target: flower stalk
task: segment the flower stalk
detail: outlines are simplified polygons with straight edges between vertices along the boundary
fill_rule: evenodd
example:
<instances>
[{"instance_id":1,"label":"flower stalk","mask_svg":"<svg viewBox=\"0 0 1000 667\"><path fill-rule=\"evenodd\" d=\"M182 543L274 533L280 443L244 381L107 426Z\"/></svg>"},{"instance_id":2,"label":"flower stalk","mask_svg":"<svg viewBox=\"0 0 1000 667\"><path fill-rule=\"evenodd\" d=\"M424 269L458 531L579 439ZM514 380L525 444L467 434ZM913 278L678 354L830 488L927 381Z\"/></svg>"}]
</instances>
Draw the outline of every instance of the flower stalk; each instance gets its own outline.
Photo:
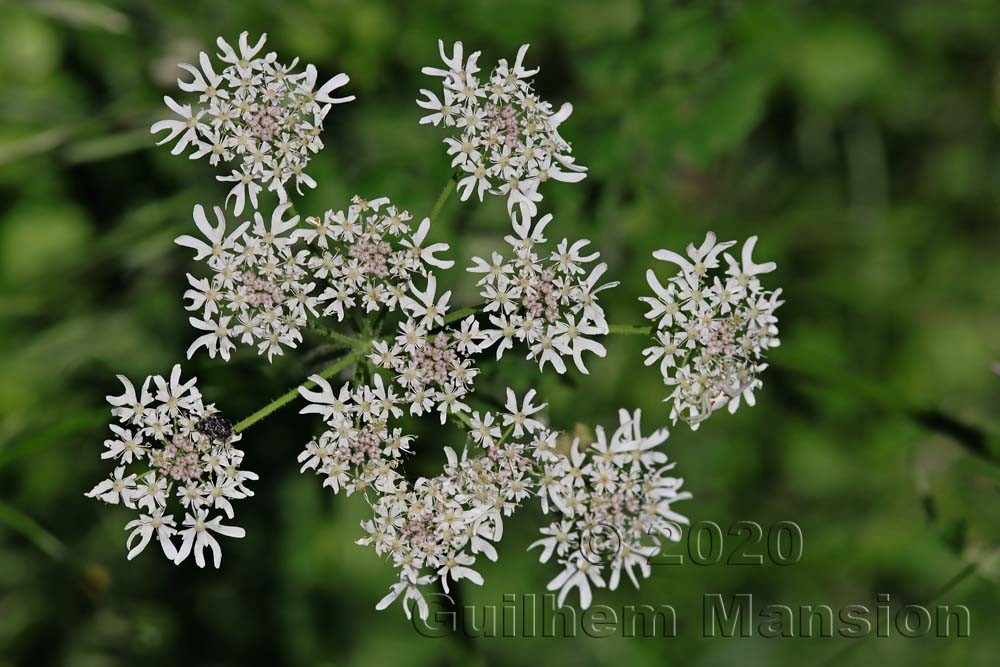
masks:
<instances>
[{"instance_id":1,"label":"flower stalk","mask_svg":"<svg viewBox=\"0 0 1000 667\"><path fill-rule=\"evenodd\" d=\"M317 324L309 322L307 327L333 342L353 347L365 344L363 340L350 336L345 335Z\"/></svg>"},{"instance_id":2,"label":"flower stalk","mask_svg":"<svg viewBox=\"0 0 1000 667\"><path fill-rule=\"evenodd\" d=\"M301 385L295 387L273 400L238 423L232 428L236 432L243 432L251 426L267 417L285 405L296 399L299 395L299 386L311 389L317 385L313 382L308 380ZM370 349L370 343L363 342L354 347L353 351L323 369L318 375L324 378L328 378L343 370L359 360Z\"/></svg>"},{"instance_id":3,"label":"flower stalk","mask_svg":"<svg viewBox=\"0 0 1000 667\"><path fill-rule=\"evenodd\" d=\"M429 217L432 223L435 221L455 188L455 180L450 178L442 189L433 206Z\"/></svg>"}]
</instances>

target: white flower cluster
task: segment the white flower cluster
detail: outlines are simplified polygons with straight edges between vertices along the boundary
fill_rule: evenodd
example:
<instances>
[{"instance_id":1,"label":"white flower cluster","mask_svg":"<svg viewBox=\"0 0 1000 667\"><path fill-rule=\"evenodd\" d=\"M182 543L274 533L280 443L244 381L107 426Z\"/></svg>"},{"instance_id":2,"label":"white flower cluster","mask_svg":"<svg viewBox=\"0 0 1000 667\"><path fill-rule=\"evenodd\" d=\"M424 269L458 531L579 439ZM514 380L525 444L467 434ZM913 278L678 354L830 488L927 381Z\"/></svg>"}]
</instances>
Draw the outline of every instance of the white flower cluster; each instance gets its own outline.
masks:
<instances>
[{"instance_id":1,"label":"white flower cluster","mask_svg":"<svg viewBox=\"0 0 1000 667\"><path fill-rule=\"evenodd\" d=\"M574 437L568 453L552 445L535 449L543 467L538 492L543 512L555 515L557 519L539 531L545 536L528 548L542 547L540 562L548 562L554 554L563 569L548 585L549 590L558 590L558 605L562 605L571 589L578 589L582 608L588 608L592 598L591 587L617 589L623 569L637 589L640 585L636 573L647 579L651 572L649 560L661 552L663 540L678 541L681 535L680 525L688 523L688 519L672 510L672 503L691 498L690 493L679 491L684 480L667 476L674 464L666 464L667 456L657 449L668 437L667 429L660 429L648 436L641 435L639 410L632 415L621 409L619 426L609 439L601 427L596 428L596 440L588 447ZM605 567L611 572L605 580Z\"/></svg>"},{"instance_id":2,"label":"white flower cluster","mask_svg":"<svg viewBox=\"0 0 1000 667\"><path fill-rule=\"evenodd\" d=\"M194 378L182 383L180 365L175 365L168 379L158 375L146 378L139 390L124 376L117 376L124 386L123 395L106 397L119 424L110 425L114 437L105 441L101 459L112 459L116 466L110 478L99 483L86 495L111 504L121 504L138 512L140 516L126 525L128 558L133 559L155 538L167 558L179 564L192 554L198 567L205 567L205 548L211 550L215 568L221 564L221 547L212 533L239 538L245 535L244 529L222 524L222 512L230 520L234 515L232 502L253 495L245 483L257 479L257 474L241 469L244 453L232 445L241 438L218 413L213 405L203 403ZM183 524L178 527L175 511L167 512L168 504L180 505L184 512ZM126 474L130 467L138 470Z\"/></svg>"},{"instance_id":3,"label":"white flower cluster","mask_svg":"<svg viewBox=\"0 0 1000 667\"><path fill-rule=\"evenodd\" d=\"M463 448L461 455L446 446L447 463L441 474L431 478L420 478L412 484L402 479L396 491L378 496L372 504L374 518L361 524L366 536L358 540L358 544L372 546L378 555L389 559L399 571L399 580L376 606L380 611L400 597L407 617L411 617L411 600L416 606L418 615L426 620L429 610L420 588L439 580L445 592L449 592L449 581L468 580L478 585L483 583L483 576L474 569L479 553L495 561L498 555L493 545L502 537L503 523L529 495L534 485L531 474L534 460L524 452L534 449L538 441L554 440L555 436L530 415L545 407L532 405L533 390L519 403L509 388L506 410L498 416L491 413L475 417L476 427L470 435L474 441ZM500 418L508 431L501 435Z\"/></svg>"},{"instance_id":4,"label":"white flower cluster","mask_svg":"<svg viewBox=\"0 0 1000 667\"><path fill-rule=\"evenodd\" d=\"M394 372L396 382L404 391L403 402L410 405L409 413L418 416L435 410L439 412L442 425L446 421L449 414L468 413L471 409L462 399L472 392L474 379L479 372L469 358L480 350L478 342L481 338L474 316L467 316L458 329L451 327L433 332L427 323L411 318L400 323L397 336L391 345L386 341L376 341L369 358L374 365ZM433 290L433 276L429 276L432 284L429 289Z\"/></svg>"},{"instance_id":5,"label":"white flower cluster","mask_svg":"<svg viewBox=\"0 0 1000 667\"><path fill-rule=\"evenodd\" d=\"M352 101L354 96L335 98L330 94L350 81L346 74L338 74L316 89L317 70L310 64L296 74L297 58L289 66L279 63L274 52L263 52L266 36L262 34L256 44L250 44L247 31L240 35L237 50L219 36L217 42L222 69L216 73L212 60L204 51L199 55L200 68L189 64L179 65L192 76L190 81L177 80L181 91L198 95L197 102L182 105L167 95L164 103L180 118L158 121L151 126L151 134L167 131L160 143L176 142L171 152L177 156L190 149L192 159L206 157L213 166L222 161L233 167L231 174L217 177L219 181L234 183L227 200L234 199L234 214L240 215L248 201L256 209L259 194L265 187L278 194L280 201L288 199L284 184L294 177L297 190L302 186L315 187L315 181L304 172L311 156L324 147L320 136L324 121L332 105Z\"/></svg>"},{"instance_id":6,"label":"white flower cluster","mask_svg":"<svg viewBox=\"0 0 1000 667\"><path fill-rule=\"evenodd\" d=\"M336 494L343 488L349 496L356 491L371 489L378 493L388 493L394 490L400 476L396 471L403 453L408 452L412 436L404 435L401 429L389 427L389 420L403 413L398 406L399 398L390 387L385 386L380 376L375 374L372 385L363 385L352 390L350 383L344 383L337 392L322 376L315 375L309 378L319 389L314 391L304 386L299 388L300 394L310 403L299 412L321 414L327 429L318 437L311 440L298 458L302 472L311 469L324 478L323 485L331 487Z\"/></svg>"},{"instance_id":7,"label":"white flower cluster","mask_svg":"<svg viewBox=\"0 0 1000 667\"><path fill-rule=\"evenodd\" d=\"M328 285L319 296L319 302L325 305L323 316L335 315L342 322L346 310L354 306L359 298L366 313L384 309L396 310L412 277L427 275L431 267L449 269L455 262L438 258L436 253L448 251L448 245L443 243L424 245L430 226L430 218L424 218L414 233L410 223L412 215L393 206L387 198L367 200L355 195L347 211L328 211L321 217L309 217L299 236L315 247L310 255L309 266L316 280Z\"/></svg>"},{"instance_id":8,"label":"white flower cluster","mask_svg":"<svg viewBox=\"0 0 1000 667\"><path fill-rule=\"evenodd\" d=\"M492 348L498 361L518 343L539 369L567 373L569 359L585 375L587 360L607 353L600 339L611 331L597 296L618 282L600 283L608 267L586 239L549 245L544 235L552 215L537 216L542 181L576 182L586 177L558 130L573 108L567 103L556 111L533 91L532 78L539 70L524 68L527 44L480 79L479 51L466 57L459 41L448 55L439 41L444 68L423 68L423 73L443 79L441 95L422 89L423 123L455 129L446 141L462 200L489 193L505 197L513 231L504 237L513 253L471 258L482 306L450 314L451 291L439 292L437 269L450 269L447 243L428 243L431 219L419 221L386 198L353 197L348 207L299 220L284 185L316 187L304 170L323 145L319 137L330 106L354 99L330 96L349 79L342 73L316 89L316 68L283 65L243 32L236 47L218 39L220 67L204 52L178 86L198 99L188 106L165 98L178 117L151 126L177 153L228 165L234 226L223 209L193 208L198 234L175 239L209 267L204 277L187 276L186 307L198 335L188 350L228 360L238 344L253 346L269 359L301 344L307 324L350 351L297 390L307 403L300 413L320 415L323 429L298 456L302 472L314 471L335 494L361 494L373 509L358 541L395 566L399 577L376 608L401 600L407 616L430 614L422 587L466 580L482 585L476 559L496 560L505 520L533 494L550 521L530 548L541 548L540 562L556 561L562 569L548 585L562 605L575 589L585 609L596 588L616 589L624 573L637 588L666 543L678 540L687 519L672 508L689 497L660 447L669 435L665 428L643 436L638 412L619 411L619 426L610 434L598 426L594 441L563 437L543 424L534 388L520 397L509 388L501 411L474 409L475 355ZM155 539L168 559L222 562L216 534L243 538L244 530L221 522L234 517L233 501L253 495L245 485L258 477L241 469L244 453L233 446L241 437L175 365L169 377L149 376L138 389L122 375L123 395L107 397L117 421L101 458L114 460L114 472L86 495L139 512L126 526L130 560ZM765 291L758 278L776 267L751 261L756 236L747 240L737 261L711 233L700 247L688 246L686 257L663 249L653 255L680 267L663 285L650 270L647 318L655 323L655 345L644 350L646 366L657 364L670 391L671 417L696 427L717 408L753 402L766 351L778 345L776 316L781 290ZM406 476L404 460L416 442L402 421L425 415L457 423L466 433L462 448L444 447L447 463L438 476ZM312 320L322 317L351 322L356 333L324 330ZM289 401L287 394L241 422L243 428ZM279 199L269 216L257 203L265 187ZM338 384L326 378L356 362L353 380Z\"/></svg>"},{"instance_id":9,"label":"white flower cluster","mask_svg":"<svg viewBox=\"0 0 1000 667\"><path fill-rule=\"evenodd\" d=\"M602 262L591 269L583 268L599 258L600 253L582 254L589 241L581 240L571 244L564 238L546 260L539 256L537 247L546 242L542 232L553 216L545 215L532 226L531 221L514 222L514 234L504 238L514 251L514 257L508 260L495 251L489 261L475 256L470 272L484 275L476 284L484 288L480 295L486 300L485 310L493 327L482 330L484 349L496 344L496 356L499 360L505 351L513 347L515 340L526 343L529 348L528 359L537 359L541 369L549 362L560 375L567 370L562 357L571 357L580 372L589 373L581 357L586 350L603 358L607 349L593 337L608 334L608 325L596 295L602 290L616 286L618 282L596 285L608 266Z\"/></svg>"},{"instance_id":10,"label":"white flower cluster","mask_svg":"<svg viewBox=\"0 0 1000 667\"><path fill-rule=\"evenodd\" d=\"M550 179L575 183L585 177L585 167L575 164L570 145L559 134L558 127L572 113L572 105L566 103L557 111L534 92L530 79L540 70L524 68L523 61L529 45L522 45L512 66L503 58L487 79L478 78L478 50L464 59L462 42L455 42L450 58L439 40L439 50L446 68L424 67L423 73L444 79L441 98L424 88L416 104L430 113L420 119L420 123L455 128L455 136L444 138L449 154L453 156L452 165L461 171L458 186L463 200L467 200L474 190L481 201L485 192L506 197L509 212L517 206L523 221L535 216L541 196L538 185Z\"/></svg>"},{"instance_id":11,"label":"white flower cluster","mask_svg":"<svg viewBox=\"0 0 1000 667\"><path fill-rule=\"evenodd\" d=\"M295 348L302 339L301 328L306 325L308 314L316 315L317 297L312 295L315 286L308 268L308 251L293 249L299 216L284 217L292 205L285 203L275 208L267 225L259 212L254 212L252 225L248 220L227 235L225 214L219 207L214 209L218 224L213 228L200 205L194 208L194 221L206 240L187 235L177 238L175 243L194 249L196 260L204 260L213 274L210 278L196 278L188 274L190 288L183 296L191 302L185 307L191 311L200 311L201 317L190 317L190 324L204 333L194 341L187 351L189 359L198 348L205 347L212 358L218 353L227 361L238 340L247 345L256 345L259 354L266 354L269 360L287 347Z\"/></svg>"},{"instance_id":12,"label":"white flower cluster","mask_svg":"<svg viewBox=\"0 0 1000 667\"><path fill-rule=\"evenodd\" d=\"M655 296L641 298L650 308L645 317L655 322L655 345L644 350L646 366L658 363L664 382L673 389L664 401L671 403L671 420L683 419L694 429L716 410L726 405L731 413L738 409L741 398L749 405L755 405L754 391L763 385L758 376L768 365L762 361L766 351L779 345L776 310L783 302L779 300L781 290L768 291L763 288L758 277L776 269L775 262L756 263L750 258L758 237L751 236L743 246L739 261L726 251L737 241L718 242L711 231L700 246L688 245L686 257L668 250L659 250L653 253L654 258L676 264L680 270L662 286L653 270L647 270L647 280ZM726 268L720 266L720 255L726 260Z\"/></svg>"}]
</instances>

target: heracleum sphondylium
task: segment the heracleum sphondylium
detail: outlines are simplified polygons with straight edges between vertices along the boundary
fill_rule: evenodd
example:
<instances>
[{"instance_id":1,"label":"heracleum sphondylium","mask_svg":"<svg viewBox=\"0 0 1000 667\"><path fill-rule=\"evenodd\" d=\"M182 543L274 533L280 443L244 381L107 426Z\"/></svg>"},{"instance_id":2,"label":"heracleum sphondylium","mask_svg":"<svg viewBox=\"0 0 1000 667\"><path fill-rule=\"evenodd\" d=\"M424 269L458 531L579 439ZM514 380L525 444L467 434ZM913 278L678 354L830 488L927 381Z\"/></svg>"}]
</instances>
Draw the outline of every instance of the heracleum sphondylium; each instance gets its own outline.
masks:
<instances>
[{"instance_id":1,"label":"heracleum sphondylium","mask_svg":"<svg viewBox=\"0 0 1000 667\"><path fill-rule=\"evenodd\" d=\"M536 499L549 521L532 547L561 568L549 585L563 605L575 589L586 607L597 588L616 588L624 574L636 586L650 574L649 560L678 538L687 521L672 505L689 498L662 449L667 429L642 434L639 411L620 410L618 427L609 433L598 427L593 442L547 427L538 390L490 386L477 393L483 361L500 362L519 344L543 372L588 374L587 363L606 354L606 335L644 328L609 324L598 294L619 284L601 281L609 269L587 239L564 239L552 248L543 235L553 215L537 216L545 180L579 181L586 175L558 130L573 109L568 103L556 110L536 94L526 62L527 44L481 79L477 51L466 57L460 41L448 52L439 44L445 68L426 67L424 73L442 79L440 94L424 90L418 104L429 113L419 120L453 130L445 141L457 172L429 216L418 217L384 197L353 197L345 208L300 214L289 201L293 193L316 184L303 171L322 146L319 135L331 106L354 99L331 94L349 80L341 73L318 88L313 65L297 73L243 33L235 46L218 39L220 72L204 52L179 87L197 98L188 105L166 100L179 117L152 126L174 150L227 166L219 180L233 184L224 206L194 206L194 232L177 238L207 270L189 277L184 299L197 334L187 353L229 361L243 343L269 359L303 345L309 328L344 356L232 427L175 368L168 379L156 375L109 398L118 421L102 457L115 461L114 472L87 495L140 512L127 526L130 559L154 540L178 564L192 554L199 565L222 558L215 534L242 537L243 529L221 523L233 519L233 501L245 498L256 475L241 468L244 453L234 447L243 431L298 396L307 402L301 413L319 416L318 434L297 447L302 472L313 471L334 494L359 494L372 508L358 541L389 561L399 576L377 609L400 599L407 615L428 616L427 587L436 583L448 591L458 581L482 585L481 557L496 561L505 523L522 504ZM753 400L765 351L777 345L776 317L780 291L765 291L758 278L775 267L751 261L752 236L737 261L711 233L700 247L689 246L686 257L663 249L653 255L680 267L664 284L649 270L648 318L656 324L655 344L644 351L646 365L658 364L671 392L671 418L698 426L714 409ZM432 241L434 217L452 187L465 199L490 192L507 199L507 257L496 250L471 259L481 303L456 312L445 273L454 267L448 242ZM444 466L437 476L408 475L405 461L422 444L409 430L409 418L425 416L460 427L461 437L442 449ZM261 205L265 188L277 193L277 202Z\"/></svg>"}]
</instances>

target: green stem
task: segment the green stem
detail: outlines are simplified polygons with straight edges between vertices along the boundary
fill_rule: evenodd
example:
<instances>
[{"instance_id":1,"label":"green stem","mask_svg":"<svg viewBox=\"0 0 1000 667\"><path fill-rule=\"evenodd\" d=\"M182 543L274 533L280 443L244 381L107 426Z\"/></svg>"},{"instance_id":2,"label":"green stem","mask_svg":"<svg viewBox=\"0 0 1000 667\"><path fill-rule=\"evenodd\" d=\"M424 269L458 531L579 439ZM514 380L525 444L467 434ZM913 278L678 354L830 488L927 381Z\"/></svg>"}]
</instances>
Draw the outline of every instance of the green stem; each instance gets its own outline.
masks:
<instances>
[{"instance_id":1,"label":"green stem","mask_svg":"<svg viewBox=\"0 0 1000 667\"><path fill-rule=\"evenodd\" d=\"M308 323L308 328L331 340L331 341L347 345L351 347L356 347L364 342L360 339L344 335L316 324Z\"/></svg>"},{"instance_id":2,"label":"green stem","mask_svg":"<svg viewBox=\"0 0 1000 667\"><path fill-rule=\"evenodd\" d=\"M499 447L505 443L512 433L514 429L514 424L510 424L507 428L503 433L499 441L497 441L496 446Z\"/></svg>"},{"instance_id":3,"label":"green stem","mask_svg":"<svg viewBox=\"0 0 1000 667\"><path fill-rule=\"evenodd\" d=\"M468 416L461 412L455 412L450 415L453 419L459 423L459 425L464 427L468 429L472 427L472 423Z\"/></svg>"},{"instance_id":4,"label":"green stem","mask_svg":"<svg viewBox=\"0 0 1000 667\"><path fill-rule=\"evenodd\" d=\"M481 311L479 307L470 307L454 311L445 317L444 322L447 324L463 319L468 316L476 314Z\"/></svg>"},{"instance_id":5,"label":"green stem","mask_svg":"<svg viewBox=\"0 0 1000 667\"><path fill-rule=\"evenodd\" d=\"M433 206L429 217L432 222L436 219L451 193L455 188L456 183L453 178L449 178L449 180L441 191L434 205Z\"/></svg>"},{"instance_id":6,"label":"green stem","mask_svg":"<svg viewBox=\"0 0 1000 667\"><path fill-rule=\"evenodd\" d=\"M233 427L235 432L242 432L257 422L263 419L298 397L300 387L311 388L317 384L308 380L301 384L291 389L239 422ZM320 377L329 378L359 360L369 349L370 343L365 342L354 346L354 351L328 366L318 373Z\"/></svg>"},{"instance_id":7,"label":"green stem","mask_svg":"<svg viewBox=\"0 0 1000 667\"><path fill-rule=\"evenodd\" d=\"M644 335L653 336L652 325L635 325L613 324L609 326L609 334L636 335Z\"/></svg>"}]
</instances>

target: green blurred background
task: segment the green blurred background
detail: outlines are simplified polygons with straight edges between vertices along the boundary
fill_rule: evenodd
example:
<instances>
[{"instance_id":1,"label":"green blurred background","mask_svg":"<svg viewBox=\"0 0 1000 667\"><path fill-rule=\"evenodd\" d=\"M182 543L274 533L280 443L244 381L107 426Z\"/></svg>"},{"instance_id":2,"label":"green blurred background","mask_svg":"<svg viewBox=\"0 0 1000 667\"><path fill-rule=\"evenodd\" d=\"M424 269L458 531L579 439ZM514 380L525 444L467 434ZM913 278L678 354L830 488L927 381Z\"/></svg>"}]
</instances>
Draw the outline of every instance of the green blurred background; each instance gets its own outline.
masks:
<instances>
[{"instance_id":1,"label":"green blurred background","mask_svg":"<svg viewBox=\"0 0 1000 667\"><path fill-rule=\"evenodd\" d=\"M385 0L211 3L39 0L0 7L0 665L443 664L649 665L892 664L994 664L1000 648L997 431L1000 378L991 370L999 345L1000 1L887 0L702 2L389 2ZM334 108L310 171L321 185L296 205L308 214L345 206L350 195L387 196L419 216L426 215L450 172L439 129L418 126L417 91L434 83L418 71L438 61L436 40L462 40L489 65L527 41L542 97L576 107L563 132L590 176L579 185L549 183L542 209L555 214L549 237L590 237L623 285L602 297L612 323L639 323L651 250L700 240L709 228L728 239L760 234L757 257L779 262L768 284L785 288L781 340L756 408L715 416L696 433L678 426L666 446L696 499L677 507L696 521L798 522L804 534L804 556L795 566L666 566L637 591L600 592L597 604L671 603L680 618L675 638L429 639L416 634L397 606L378 614L373 607L394 577L391 568L354 543L365 508L361 499L334 497L315 477L298 475L295 457L316 426L289 407L246 434L247 466L261 474L256 496L236 509L248 537L227 542L221 571L172 566L152 548L130 564L125 558L123 525L129 514L82 497L109 468L99 459L115 372L137 377L169 371L193 338L181 303L186 271L198 270L172 238L190 231L193 204L220 204L226 192L209 165L168 155L147 133L184 61L243 30L269 33L269 50L317 64L321 74L350 73L355 103ZM973 620L969 639L703 639L701 595L753 593L758 604L874 605L876 593L890 593L893 606L929 601L944 588L937 602L967 605ZM590 376L536 376L530 365L512 361L482 377L481 390L538 385L554 426L614 424L617 407L642 408L648 429L667 421L658 374L641 366L642 339L615 337ZM302 349L269 365L249 350L227 364L200 355L184 365L227 416L241 418L327 361L320 342L309 337ZM499 563L484 564L485 586L462 588L469 604L500 604L503 593L540 593L556 570L525 551L541 519L531 506L508 523ZM432 235L450 242L459 265L497 245L507 223L500 199L462 204L452 197ZM455 433L421 425L420 465L435 471ZM458 270L449 275L460 307L474 301L469 281Z\"/></svg>"}]
</instances>

